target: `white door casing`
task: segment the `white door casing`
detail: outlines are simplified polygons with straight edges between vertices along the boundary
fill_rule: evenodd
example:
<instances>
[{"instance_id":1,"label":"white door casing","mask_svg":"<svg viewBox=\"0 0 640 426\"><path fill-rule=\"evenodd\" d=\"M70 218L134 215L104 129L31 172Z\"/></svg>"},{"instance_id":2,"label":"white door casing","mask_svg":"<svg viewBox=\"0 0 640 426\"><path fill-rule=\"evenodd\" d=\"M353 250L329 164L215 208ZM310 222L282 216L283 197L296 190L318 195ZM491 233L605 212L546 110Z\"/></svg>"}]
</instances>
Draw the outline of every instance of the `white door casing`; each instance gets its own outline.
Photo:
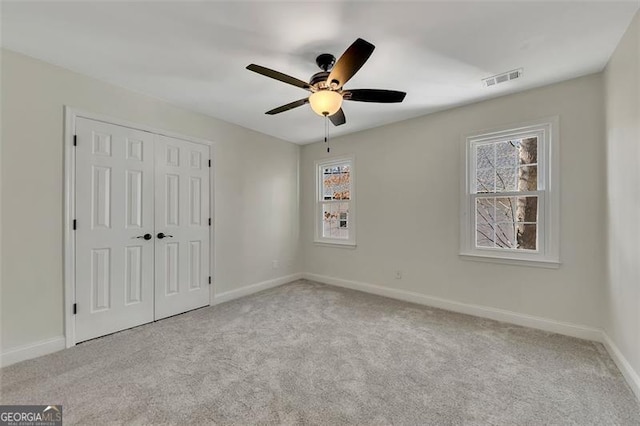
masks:
<instances>
[{"instance_id":1,"label":"white door casing","mask_svg":"<svg viewBox=\"0 0 640 426\"><path fill-rule=\"evenodd\" d=\"M75 298L78 308L75 319L75 341L82 341L152 321L154 317L154 301L153 297L154 281L154 239L146 240L138 237L154 232L153 200L154 176L154 134L84 118L76 118L75 131L78 143L76 150L76 192L75 201L77 222L76 237L76 253Z\"/></svg>"},{"instance_id":2,"label":"white door casing","mask_svg":"<svg viewBox=\"0 0 640 426\"><path fill-rule=\"evenodd\" d=\"M210 147L208 146L157 134L155 149L155 277L155 319L160 319L193 309L208 305L210 300L209 247L209 221L210 217L209 182Z\"/></svg>"}]
</instances>

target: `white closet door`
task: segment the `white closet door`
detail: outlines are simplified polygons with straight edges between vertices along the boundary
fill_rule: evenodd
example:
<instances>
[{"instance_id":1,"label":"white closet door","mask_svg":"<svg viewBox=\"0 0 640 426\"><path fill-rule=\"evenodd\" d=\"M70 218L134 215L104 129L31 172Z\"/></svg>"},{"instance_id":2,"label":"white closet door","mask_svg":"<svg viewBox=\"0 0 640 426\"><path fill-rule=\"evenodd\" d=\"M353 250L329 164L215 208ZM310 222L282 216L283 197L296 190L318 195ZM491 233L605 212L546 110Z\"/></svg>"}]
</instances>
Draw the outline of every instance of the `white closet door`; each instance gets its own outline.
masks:
<instances>
[{"instance_id":1,"label":"white closet door","mask_svg":"<svg viewBox=\"0 0 640 426\"><path fill-rule=\"evenodd\" d=\"M156 232L155 267L156 274L155 293L155 318L160 319L209 304L209 182L209 147L207 146L159 135L156 142L155 215Z\"/></svg>"},{"instance_id":2,"label":"white closet door","mask_svg":"<svg viewBox=\"0 0 640 426\"><path fill-rule=\"evenodd\" d=\"M154 134L79 117L76 121L76 210L77 228L75 233L76 241L76 341L82 341L153 321L154 317L154 301L153 297L154 281L154 238L148 239L140 238L147 234L153 235L154 229L153 202L154 174Z\"/></svg>"}]
</instances>

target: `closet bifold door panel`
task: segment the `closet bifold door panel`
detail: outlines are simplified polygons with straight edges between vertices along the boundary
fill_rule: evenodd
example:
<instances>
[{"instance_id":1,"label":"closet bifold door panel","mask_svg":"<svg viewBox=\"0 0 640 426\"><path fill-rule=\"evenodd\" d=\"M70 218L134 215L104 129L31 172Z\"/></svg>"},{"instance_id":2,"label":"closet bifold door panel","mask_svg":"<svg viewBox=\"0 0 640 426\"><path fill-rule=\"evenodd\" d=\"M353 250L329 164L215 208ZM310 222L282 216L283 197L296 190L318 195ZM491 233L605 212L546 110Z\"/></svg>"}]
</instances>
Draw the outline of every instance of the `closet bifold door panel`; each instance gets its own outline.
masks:
<instances>
[{"instance_id":1,"label":"closet bifold door panel","mask_svg":"<svg viewBox=\"0 0 640 426\"><path fill-rule=\"evenodd\" d=\"M77 309L75 317L76 341L79 342L149 322L154 321L154 239L150 237L154 231L154 134L89 119L77 117L75 131L77 141L75 163L76 244L75 255L75 298Z\"/></svg>"},{"instance_id":2,"label":"closet bifold door panel","mask_svg":"<svg viewBox=\"0 0 640 426\"><path fill-rule=\"evenodd\" d=\"M204 306L209 305L209 220L210 216L209 211L209 169L210 150L208 146L174 138L158 135L155 147L155 318L159 319Z\"/></svg>"},{"instance_id":3,"label":"closet bifold door panel","mask_svg":"<svg viewBox=\"0 0 640 426\"><path fill-rule=\"evenodd\" d=\"M209 305L210 298L210 146L84 117L75 117L75 149L73 235L75 240L74 259L74 309L75 343L80 342Z\"/></svg>"}]
</instances>

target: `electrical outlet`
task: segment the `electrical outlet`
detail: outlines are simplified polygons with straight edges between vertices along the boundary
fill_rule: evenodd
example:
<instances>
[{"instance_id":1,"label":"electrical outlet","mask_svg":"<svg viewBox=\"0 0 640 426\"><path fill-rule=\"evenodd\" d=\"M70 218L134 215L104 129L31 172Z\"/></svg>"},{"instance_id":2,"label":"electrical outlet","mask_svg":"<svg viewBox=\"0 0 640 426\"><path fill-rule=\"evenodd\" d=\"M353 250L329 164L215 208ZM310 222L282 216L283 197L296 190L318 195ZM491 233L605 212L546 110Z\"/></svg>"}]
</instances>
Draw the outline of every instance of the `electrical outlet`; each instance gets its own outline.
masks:
<instances>
[{"instance_id":1,"label":"electrical outlet","mask_svg":"<svg viewBox=\"0 0 640 426\"><path fill-rule=\"evenodd\" d=\"M398 270L396 270L395 273L395 279L402 279L402 271Z\"/></svg>"},{"instance_id":2,"label":"electrical outlet","mask_svg":"<svg viewBox=\"0 0 640 426\"><path fill-rule=\"evenodd\" d=\"M279 265L279 264L278 260L273 260L272 263L272 267L273 269L277 269Z\"/></svg>"}]
</instances>

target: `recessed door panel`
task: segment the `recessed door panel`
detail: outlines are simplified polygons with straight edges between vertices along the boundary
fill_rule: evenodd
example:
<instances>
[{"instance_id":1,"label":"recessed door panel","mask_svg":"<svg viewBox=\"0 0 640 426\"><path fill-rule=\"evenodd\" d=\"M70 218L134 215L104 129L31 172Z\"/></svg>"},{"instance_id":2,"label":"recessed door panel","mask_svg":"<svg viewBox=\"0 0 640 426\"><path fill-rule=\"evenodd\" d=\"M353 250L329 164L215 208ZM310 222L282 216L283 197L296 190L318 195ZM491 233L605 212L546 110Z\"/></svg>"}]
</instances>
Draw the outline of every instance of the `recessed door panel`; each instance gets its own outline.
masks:
<instances>
[{"instance_id":1,"label":"recessed door panel","mask_svg":"<svg viewBox=\"0 0 640 426\"><path fill-rule=\"evenodd\" d=\"M106 156L111 156L111 140L112 136L111 133L104 133L96 131L92 132L93 149L92 153L95 155Z\"/></svg>"},{"instance_id":2,"label":"recessed door panel","mask_svg":"<svg viewBox=\"0 0 640 426\"><path fill-rule=\"evenodd\" d=\"M189 261L188 259L189 267L189 286L191 290L200 289L202 285L202 274L201 265L202 261L201 254L201 241L191 241L189 244Z\"/></svg>"},{"instance_id":3,"label":"recessed door panel","mask_svg":"<svg viewBox=\"0 0 640 426\"><path fill-rule=\"evenodd\" d=\"M154 155L148 155L154 151L154 134L83 118L76 118L76 192L75 196L77 228L75 232L76 244L76 298L77 310L75 321L77 342L93 338L152 321L154 317L154 241L137 238L154 232L153 200L154 180Z\"/></svg>"},{"instance_id":4,"label":"recessed door panel","mask_svg":"<svg viewBox=\"0 0 640 426\"><path fill-rule=\"evenodd\" d=\"M91 278L92 308L92 312L97 312L109 309L110 305L110 292L111 288L110 269L110 248L93 249L91 254Z\"/></svg>"},{"instance_id":5,"label":"recessed door panel","mask_svg":"<svg viewBox=\"0 0 640 426\"><path fill-rule=\"evenodd\" d=\"M125 196L126 206L127 228L142 228L142 205L143 201L142 196L142 188L143 172L140 170L126 170L126 192Z\"/></svg>"},{"instance_id":6,"label":"recessed door panel","mask_svg":"<svg viewBox=\"0 0 640 426\"><path fill-rule=\"evenodd\" d=\"M201 225L201 184L201 177L191 177L189 181L189 208L190 226L197 226Z\"/></svg>"},{"instance_id":7,"label":"recessed door panel","mask_svg":"<svg viewBox=\"0 0 640 426\"><path fill-rule=\"evenodd\" d=\"M127 138L127 159L132 160L143 161L143 146L144 144L142 140L139 140Z\"/></svg>"},{"instance_id":8,"label":"recessed door panel","mask_svg":"<svg viewBox=\"0 0 640 426\"><path fill-rule=\"evenodd\" d=\"M179 226L180 184L180 176L177 174L165 174L165 187L166 191L165 200L165 206L166 211L165 218L166 219L164 223L166 227L174 227Z\"/></svg>"},{"instance_id":9,"label":"recessed door panel","mask_svg":"<svg viewBox=\"0 0 640 426\"><path fill-rule=\"evenodd\" d=\"M142 258L143 246L130 246L125 248L125 269L124 271L126 303L128 305L141 302L142 288L142 280L143 266Z\"/></svg>"},{"instance_id":10,"label":"recessed door panel","mask_svg":"<svg viewBox=\"0 0 640 426\"><path fill-rule=\"evenodd\" d=\"M165 295L169 296L179 293L179 243L171 242L164 244L165 257L164 262L166 290Z\"/></svg>"},{"instance_id":11,"label":"recessed door panel","mask_svg":"<svg viewBox=\"0 0 640 426\"><path fill-rule=\"evenodd\" d=\"M92 206L93 228L110 228L111 204L111 168L102 166L92 166Z\"/></svg>"}]
</instances>

